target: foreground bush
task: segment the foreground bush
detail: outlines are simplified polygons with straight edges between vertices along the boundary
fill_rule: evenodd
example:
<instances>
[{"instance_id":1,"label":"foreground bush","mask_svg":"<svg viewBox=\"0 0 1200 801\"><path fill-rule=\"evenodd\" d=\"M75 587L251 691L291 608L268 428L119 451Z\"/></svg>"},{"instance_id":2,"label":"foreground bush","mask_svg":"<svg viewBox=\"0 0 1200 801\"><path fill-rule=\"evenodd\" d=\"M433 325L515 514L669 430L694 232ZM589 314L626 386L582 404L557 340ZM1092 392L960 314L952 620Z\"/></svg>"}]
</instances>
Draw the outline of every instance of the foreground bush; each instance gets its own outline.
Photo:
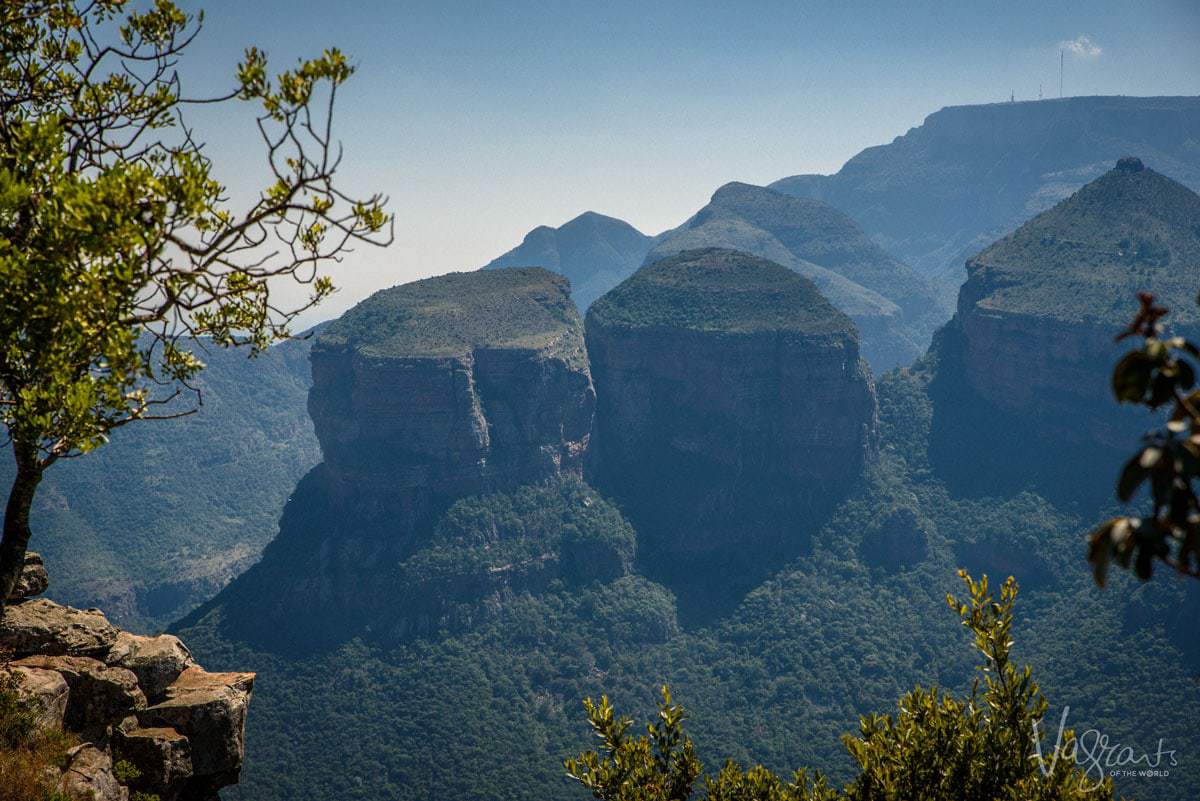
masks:
<instances>
[{"instance_id":1,"label":"foreground bush","mask_svg":"<svg viewBox=\"0 0 1200 801\"><path fill-rule=\"evenodd\" d=\"M730 761L714 776L705 775L692 742L683 730L684 710L673 704L669 689L664 686L657 721L647 726L647 735L630 737L631 719L617 717L607 698L584 700L590 724L602 747L564 762L567 774L603 801L685 801L693 796L702 778L702 797L711 801L1084 801L1112 801L1111 781L1082 772L1074 760L1074 734L1065 731L1061 744L1038 748L1046 705L1028 666L1018 670L1011 662L1013 607L1018 589L1012 577L1001 587L999 601L990 594L986 575L977 582L960 570L968 592L967 599L946 598L974 636L974 645L984 657L971 690L963 699L935 688L916 688L901 699L896 715L871 715L862 718L859 735L842 739L861 772L842 791L832 790L821 776L799 771L786 781L760 765L747 770Z\"/></svg>"},{"instance_id":2,"label":"foreground bush","mask_svg":"<svg viewBox=\"0 0 1200 801\"><path fill-rule=\"evenodd\" d=\"M0 801L79 801L57 790L58 778L65 765L66 752L76 743L62 731L40 731L36 725L40 709L37 699L22 696L17 679L0 665Z\"/></svg>"}]
</instances>

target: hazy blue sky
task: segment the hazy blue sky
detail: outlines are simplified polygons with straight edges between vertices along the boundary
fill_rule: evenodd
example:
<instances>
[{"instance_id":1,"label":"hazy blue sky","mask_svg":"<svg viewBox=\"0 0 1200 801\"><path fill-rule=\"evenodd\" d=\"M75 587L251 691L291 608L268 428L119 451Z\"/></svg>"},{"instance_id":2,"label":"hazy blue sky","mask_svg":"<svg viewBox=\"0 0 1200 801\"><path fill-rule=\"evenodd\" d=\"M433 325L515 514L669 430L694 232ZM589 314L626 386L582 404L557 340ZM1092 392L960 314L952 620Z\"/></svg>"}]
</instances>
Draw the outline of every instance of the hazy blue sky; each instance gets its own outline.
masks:
<instances>
[{"instance_id":1,"label":"hazy blue sky","mask_svg":"<svg viewBox=\"0 0 1200 801\"><path fill-rule=\"evenodd\" d=\"M263 46L280 67L330 44L349 52L360 69L343 94L337 131L347 150L344 179L351 188L385 191L398 218L396 243L386 251L359 251L334 272L342 291L319 316L331 316L375 289L450 270L473 269L515 245L536 224L560 224L588 209L623 218L649 234L676 225L706 202L714 188L732 179L762 184L798 172L832 172L863 147L892 140L942 106L1020 99L1057 95L1060 43L1073 42L1066 59L1066 94L1200 94L1200 1L1147 2L758 2L316 2L312 0L215 0L184 7L206 9L206 28L184 68L185 83L196 90L229 86L234 64L247 44ZM200 127L231 186L248 186L262 159L248 115L225 113L200 119Z\"/></svg>"}]
</instances>

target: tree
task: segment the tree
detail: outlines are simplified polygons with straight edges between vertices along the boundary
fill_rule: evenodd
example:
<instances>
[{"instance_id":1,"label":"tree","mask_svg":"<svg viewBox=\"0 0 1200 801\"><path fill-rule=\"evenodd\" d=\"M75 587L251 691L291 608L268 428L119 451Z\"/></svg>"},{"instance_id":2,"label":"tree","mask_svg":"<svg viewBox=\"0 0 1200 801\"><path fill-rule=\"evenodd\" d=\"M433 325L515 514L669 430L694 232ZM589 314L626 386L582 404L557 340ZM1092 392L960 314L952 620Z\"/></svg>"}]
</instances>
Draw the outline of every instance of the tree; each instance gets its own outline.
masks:
<instances>
[{"instance_id":1,"label":"tree","mask_svg":"<svg viewBox=\"0 0 1200 801\"><path fill-rule=\"evenodd\" d=\"M196 343L246 347L252 356L287 334L290 321L334 290L321 268L357 242L388 244L393 225L380 195L355 200L333 183L343 153L331 134L337 90L355 70L336 48L270 78L265 54L251 47L235 70L229 94L197 100L184 96L175 63L202 28L203 17L185 14L170 0L158 0L148 10L132 10L128 0L12 0L0 6L0 410L18 470L6 504L0 552L0 613L19 576L30 535L29 513L41 475L54 462L86 453L106 442L112 430L136 421L169 418L192 412L200 399L191 381L203 367ZM272 181L249 207L235 214L183 112L196 103L253 103ZM280 281L307 285L308 300L285 308L277 299Z\"/></svg>"},{"instance_id":2,"label":"tree","mask_svg":"<svg viewBox=\"0 0 1200 801\"><path fill-rule=\"evenodd\" d=\"M978 581L959 571L969 593L963 601L948 595L947 600L974 636L974 644L984 658L969 695L961 700L934 687L914 690L901 698L896 717L871 714L861 719L859 735L842 738L860 771L841 792L831 789L822 775L798 771L787 782L760 765L747 770L730 761L714 777L704 776L703 797L709 801L1079 801L1112 801L1111 780L1082 771L1075 760L1078 747L1072 732L1066 730L1051 750L1043 754L1041 722L1047 707L1028 666L1018 670L1011 662L1013 607L1019 589L1011 576L1001 588L998 601L990 593L986 575ZM606 696L598 703L584 701L590 725L602 748L565 761L567 776L587 788L601 801L684 801L691 798L704 769L681 725L686 716L664 687L657 722L648 726L648 735L631 737L631 719L617 718Z\"/></svg>"},{"instance_id":3,"label":"tree","mask_svg":"<svg viewBox=\"0 0 1200 801\"><path fill-rule=\"evenodd\" d=\"M1127 352L1113 370L1112 388L1118 402L1143 406L1152 411L1171 408L1169 419L1145 436L1142 445L1123 467L1115 491L1121 502L1130 502L1145 483L1149 485L1151 512L1147 517L1118 516L1103 523L1090 534L1088 555L1097 583L1102 586L1111 563L1132 569L1142 581L1151 579L1155 561L1162 561L1181 574L1200 579L1200 502L1193 483L1200 477L1200 390L1195 389L1196 369L1189 360L1200 359L1200 347L1182 337L1165 337L1163 321L1169 310L1156 304L1153 294L1141 293L1139 310L1129 327L1118 336L1118 341L1131 337L1142 339L1140 346Z\"/></svg>"}]
</instances>

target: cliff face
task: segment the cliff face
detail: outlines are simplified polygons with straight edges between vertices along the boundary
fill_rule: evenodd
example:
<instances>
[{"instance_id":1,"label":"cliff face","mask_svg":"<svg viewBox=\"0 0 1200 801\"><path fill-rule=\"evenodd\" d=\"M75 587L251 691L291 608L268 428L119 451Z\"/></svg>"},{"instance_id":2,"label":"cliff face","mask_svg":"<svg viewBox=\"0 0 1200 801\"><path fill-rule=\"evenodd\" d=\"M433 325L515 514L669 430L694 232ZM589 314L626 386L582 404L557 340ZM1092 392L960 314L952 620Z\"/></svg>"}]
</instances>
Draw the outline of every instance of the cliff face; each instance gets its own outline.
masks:
<instances>
[{"instance_id":1,"label":"cliff face","mask_svg":"<svg viewBox=\"0 0 1200 801\"><path fill-rule=\"evenodd\" d=\"M737 594L728 577L755 582L763 571L802 547L816 520L842 496L868 459L875 439L876 407L872 380L859 359L857 337L849 320L824 300L809 281L779 265L736 251L712 249L686 252L647 266L595 304L587 317L588 347L599 395L591 471L597 488L619 501L638 531L640 562L647 573L673 586L686 604L689 589L715 596ZM714 584L697 581L705 571L713 571Z\"/></svg>"},{"instance_id":2,"label":"cliff face","mask_svg":"<svg viewBox=\"0 0 1200 801\"><path fill-rule=\"evenodd\" d=\"M799 175L777 181L772 187L797 196L822 199L849 213L871 236L937 285L946 299L952 299L963 281L962 265L967 258L1038 213L1045 211L1109 169L1116 159L1137 152L1148 165L1200 191L1200 155L1195 131L1200 130L1200 97L1079 97L1075 98L945 108L928 116L922 124L887 144L869 148L852 158L834 175Z\"/></svg>"},{"instance_id":3,"label":"cliff face","mask_svg":"<svg viewBox=\"0 0 1200 801\"><path fill-rule=\"evenodd\" d=\"M1109 478L1096 485L1107 487L1121 453L1130 448L1149 421L1136 410L1120 407L1111 396L1110 379L1114 362L1130 345L1113 341L1137 309L1136 292L1151 291L1173 310L1168 322L1177 333L1196 332L1195 265L1200 263L1200 196L1144 166L1136 159L1122 159L1116 168L968 261L969 279L960 292L957 314L938 338L933 453L951 476L967 458L1004 484L1025 478L1049 492L1059 480L1058 464L1068 473L1103 464ZM984 448L979 438L990 434L996 442Z\"/></svg>"},{"instance_id":4,"label":"cliff face","mask_svg":"<svg viewBox=\"0 0 1200 801\"><path fill-rule=\"evenodd\" d=\"M40 711L37 722L39 729L64 730L79 740L66 754L57 785L74 797L90 797L98 801L128 801L131 791L156 795L163 801L215 801L219 788L237 783L243 761L245 724L255 673L208 673L198 666L187 647L174 635L140 636L115 628L98 609L80 610L32 597L46 588L46 573L37 554L29 554L19 596L0 620L0 673L14 682L20 693L34 699ZM122 759L135 771L114 769Z\"/></svg>"},{"instance_id":5,"label":"cliff face","mask_svg":"<svg viewBox=\"0 0 1200 801\"><path fill-rule=\"evenodd\" d=\"M268 547L261 563L237 583L245 590L257 580L279 588L264 600L263 620L245 621L261 630L279 626L280 635L312 640L348 635L364 626L391 631L403 605L398 595L396 567L428 544L438 520L454 502L467 496L506 491L562 476L581 476L595 401L579 317L564 279L541 269L517 268L442 276L379 292L325 329L312 349L313 383L308 405L325 460L301 481L285 509L278 538Z\"/></svg>"}]
</instances>

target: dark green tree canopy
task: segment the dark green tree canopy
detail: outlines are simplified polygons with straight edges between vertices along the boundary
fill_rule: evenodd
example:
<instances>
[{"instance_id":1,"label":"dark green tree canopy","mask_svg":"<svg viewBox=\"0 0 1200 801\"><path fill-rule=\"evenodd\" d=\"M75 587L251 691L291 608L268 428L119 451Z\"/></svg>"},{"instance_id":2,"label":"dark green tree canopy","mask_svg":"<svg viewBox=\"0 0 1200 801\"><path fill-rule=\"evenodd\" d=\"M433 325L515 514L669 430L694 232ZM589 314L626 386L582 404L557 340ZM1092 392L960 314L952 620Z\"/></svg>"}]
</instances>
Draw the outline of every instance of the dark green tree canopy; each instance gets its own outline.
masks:
<instances>
[{"instance_id":1,"label":"dark green tree canopy","mask_svg":"<svg viewBox=\"0 0 1200 801\"><path fill-rule=\"evenodd\" d=\"M1113 789L1109 778L1089 774L1076 763L1077 744L1073 732L1065 731L1058 742L1043 747L1041 723L1048 705L1027 667L1019 669L1011 663L1013 609L1018 589L1011 577L1001 586L998 599L991 593L986 575L977 581L960 570L968 597L946 599L973 636L974 646L984 658L970 694L960 699L935 687L914 689L900 700L897 714L862 717L859 735L842 738L859 769L858 776L839 792L820 775L801 770L784 780L759 764L747 770L730 760L716 775L706 776L691 740L683 731L684 710L675 704L664 686L657 721L647 726L647 735L631 735L632 720L617 716L607 698L584 701L589 723L601 747L564 762L567 776L587 788L599 801L686 801L696 796L696 782L703 777L703 798L712 801L1027 801L1111 801Z\"/></svg>"}]
</instances>

